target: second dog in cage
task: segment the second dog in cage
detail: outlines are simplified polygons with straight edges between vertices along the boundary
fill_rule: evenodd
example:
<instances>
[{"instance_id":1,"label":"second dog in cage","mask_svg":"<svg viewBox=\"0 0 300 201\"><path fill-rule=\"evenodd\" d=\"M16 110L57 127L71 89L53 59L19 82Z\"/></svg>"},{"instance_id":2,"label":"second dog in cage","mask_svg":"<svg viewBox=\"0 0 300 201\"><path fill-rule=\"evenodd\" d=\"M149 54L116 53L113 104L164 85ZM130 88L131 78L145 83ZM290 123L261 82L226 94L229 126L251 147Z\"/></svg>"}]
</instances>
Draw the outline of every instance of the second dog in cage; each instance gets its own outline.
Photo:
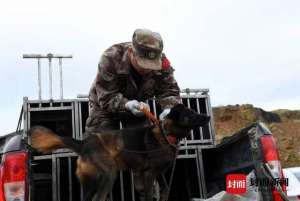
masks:
<instances>
[{"instance_id":1,"label":"second dog in cage","mask_svg":"<svg viewBox=\"0 0 300 201\"><path fill-rule=\"evenodd\" d=\"M82 185L84 193L84 201L105 201L108 194L111 190L119 170L131 169L135 174L139 176L142 183L141 187L145 194L145 201L153 201L153 183L155 179L169 167L176 158L177 147L176 145L181 139L186 137L190 134L190 130L197 127L206 125L209 121L210 117L204 114L199 114L179 103L173 107L165 119L158 125L148 126L137 128L106 131L90 135L85 140L80 141L67 137L62 137L54 133L50 130L44 127L37 126L32 128L30 131L32 142L32 147L43 153L49 153L60 148L69 148L78 154L76 174ZM157 178L160 186L160 201L166 201L168 196L169 188L164 180Z\"/></svg>"}]
</instances>

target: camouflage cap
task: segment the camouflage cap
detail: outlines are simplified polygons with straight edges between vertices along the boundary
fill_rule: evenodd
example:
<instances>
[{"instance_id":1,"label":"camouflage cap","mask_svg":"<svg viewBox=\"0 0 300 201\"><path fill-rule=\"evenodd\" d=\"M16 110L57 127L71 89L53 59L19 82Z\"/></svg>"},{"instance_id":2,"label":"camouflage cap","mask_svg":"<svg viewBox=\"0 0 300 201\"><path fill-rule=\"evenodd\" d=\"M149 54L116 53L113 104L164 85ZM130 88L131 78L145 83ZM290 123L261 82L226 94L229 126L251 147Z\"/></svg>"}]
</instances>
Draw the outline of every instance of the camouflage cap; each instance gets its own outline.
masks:
<instances>
[{"instance_id":1,"label":"camouflage cap","mask_svg":"<svg viewBox=\"0 0 300 201\"><path fill-rule=\"evenodd\" d=\"M138 29L134 32L132 40L133 48L136 54L136 59L138 64L141 68L155 70L161 70L162 66L161 56L162 56L163 45L163 41L160 34L155 32L153 32L147 29Z\"/></svg>"}]
</instances>

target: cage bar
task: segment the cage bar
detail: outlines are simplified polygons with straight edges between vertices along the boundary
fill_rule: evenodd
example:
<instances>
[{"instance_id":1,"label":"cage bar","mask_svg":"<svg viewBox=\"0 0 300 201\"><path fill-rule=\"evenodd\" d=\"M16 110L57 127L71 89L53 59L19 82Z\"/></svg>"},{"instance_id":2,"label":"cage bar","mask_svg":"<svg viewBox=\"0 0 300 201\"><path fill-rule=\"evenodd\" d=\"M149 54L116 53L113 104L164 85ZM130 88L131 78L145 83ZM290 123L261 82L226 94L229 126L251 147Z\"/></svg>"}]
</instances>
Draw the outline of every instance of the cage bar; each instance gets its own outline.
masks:
<instances>
[{"instance_id":1,"label":"cage bar","mask_svg":"<svg viewBox=\"0 0 300 201\"><path fill-rule=\"evenodd\" d=\"M53 92L52 88L53 82L53 69L52 65L53 63L53 59L58 59L59 65L59 71L60 91L60 97L61 101L63 98L63 76L62 59L73 58L73 56L71 55L65 55L48 53L48 54L45 55L41 54L23 54L23 59L37 59L38 65L38 100L41 101L42 101L42 93L41 74L41 59L47 59L48 61L48 66L49 86L49 99L52 100L53 98Z\"/></svg>"}]
</instances>

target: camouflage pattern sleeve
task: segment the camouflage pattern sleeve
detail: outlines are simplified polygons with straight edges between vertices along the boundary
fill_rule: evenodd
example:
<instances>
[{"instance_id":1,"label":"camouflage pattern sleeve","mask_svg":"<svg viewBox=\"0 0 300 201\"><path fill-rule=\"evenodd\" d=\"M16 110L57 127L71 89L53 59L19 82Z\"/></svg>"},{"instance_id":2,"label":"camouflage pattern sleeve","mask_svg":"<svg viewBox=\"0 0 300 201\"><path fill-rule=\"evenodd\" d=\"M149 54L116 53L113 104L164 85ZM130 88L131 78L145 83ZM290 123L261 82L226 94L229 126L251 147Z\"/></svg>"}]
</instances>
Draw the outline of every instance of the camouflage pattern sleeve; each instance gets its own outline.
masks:
<instances>
[{"instance_id":1,"label":"camouflage pattern sleeve","mask_svg":"<svg viewBox=\"0 0 300 201\"><path fill-rule=\"evenodd\" d=\"M101 59L98 65L98 71L97 76L95 82L95 86L97 97L98 102L100 106L102 109L112 113L121 111L125 111L125 104L128 100L124 97L122 93L120 93L120 89L118 81L118 77L115 71L114 64L113 60L108 56L104 54L101 58Z\"/></svg>"},{"instance_id":2,"label":"camouflage pattern sleeve","mask_svg":"<svg viewBox=\"0 0 300 201\"><path fill-rule=\"evenodd\" d=\"M170 64L169 60L168 60L164 54L163 53L162 62L162 76L160 81L156 90L156 97L158 101L159 104L161 105L162 109L169 108L170 108L179 103L181 103L180 94L180 90L176 81L173 74L174 70Z\"/></svg>"}]
</instances>

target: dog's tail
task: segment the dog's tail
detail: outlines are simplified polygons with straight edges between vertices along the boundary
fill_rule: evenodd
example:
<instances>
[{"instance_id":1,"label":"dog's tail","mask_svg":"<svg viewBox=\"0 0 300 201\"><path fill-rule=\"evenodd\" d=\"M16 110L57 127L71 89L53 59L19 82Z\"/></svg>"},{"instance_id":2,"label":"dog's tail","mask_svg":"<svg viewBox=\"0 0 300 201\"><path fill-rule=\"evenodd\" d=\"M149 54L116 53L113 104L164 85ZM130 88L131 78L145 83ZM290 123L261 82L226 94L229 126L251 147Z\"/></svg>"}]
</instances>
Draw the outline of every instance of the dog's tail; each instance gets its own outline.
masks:
<instances>
[{"instance_id":1,"label":"dog's tail","mask_svg":"<svg viewBox=\"0 0 300 201\"><path fill-rule=\"evenodd\" d=\"M81 151L82 146L82 142L74 139L70 137L63 137L59 136L53 132L49 129L41 126L34 126L36 127L32 127L29 131L29 136L31 136L31 146L38 151L42 153L50 153L55 150L61 148L68 148L72 150L77 153L80 153Z\"/></svg>"}]
</instances>

